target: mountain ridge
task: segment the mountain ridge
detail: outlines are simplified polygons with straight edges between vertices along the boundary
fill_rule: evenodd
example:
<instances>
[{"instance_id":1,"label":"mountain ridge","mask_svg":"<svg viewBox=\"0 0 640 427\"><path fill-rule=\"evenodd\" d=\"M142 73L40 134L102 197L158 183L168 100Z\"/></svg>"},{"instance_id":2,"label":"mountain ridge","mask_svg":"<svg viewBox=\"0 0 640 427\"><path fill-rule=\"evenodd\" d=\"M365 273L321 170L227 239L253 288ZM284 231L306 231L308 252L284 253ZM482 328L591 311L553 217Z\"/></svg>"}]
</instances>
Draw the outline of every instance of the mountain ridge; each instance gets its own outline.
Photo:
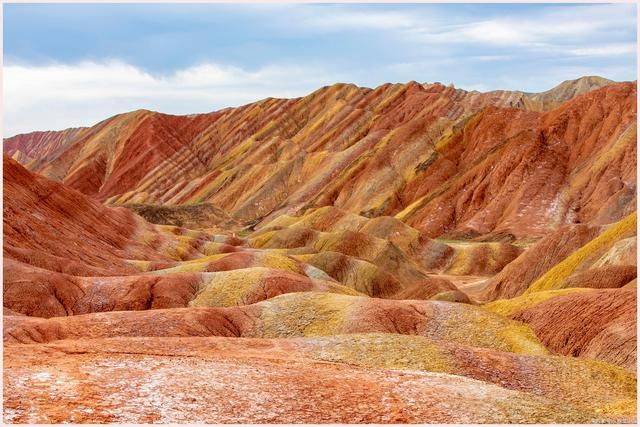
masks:
<instances>
[{"instance_id":1,"label":"mountain ridge","mask_svg":"<svg viewBox=\"0 0 640 427\"><path fill-rule=\"evenodd\" d=\"M206 202L217 206L245 225L269 220L282 213L299 214L308 208L335 205L365 216L396 215L429 233L432 237L469 228L481 234L492 232L513 233L515 225L505 221L483 225L470 218L455 218L453 222L429 225L424 213L418 212L435 188L454 184L463 169L474 168L472 163L502 144L546 151L544 139L551 130L545 122L568 103L579 108L594 108L596 100L587 94L600 93L599 97L618 96L618 101L611 100L606 107L614 116L615 102L631 103L626 111L635 112L635 102L631 98L636 84L626 83L608 84L608 79L574 80L569 86L581 87L604 86L574 97L548 112L539 112L513 100L513 94L473 93L440 85L423 85L413 82L403 85L382 85L375 89L363 90L354 85L338 84L321 88L305 97L290 99L268 99L241 107L205 114L178 116L139 110L114 116L93 127L59 137L54 144L34 137L25 139L23 149L19 138L5 140L4 151L14 157L27 156L26 166L32 170L61 181L108 204L159 204L180 205ZM488 137L504 139L497 144L490 140L467 153L455 154L465 143L449 142L462 137L479 121L496 127ZM596 146L613 143L612 139L625 130L618 126L595 142ZM551 209L553 202L549 197L540 200L540 209ZM556 87L573 96L579 91L566 91L567 81ZM565 182L561 186L571 185L569 177L557 177ZM527 233L540 236L543 231L534 229ZM620 126L630 126L628 115ZM518 126L506 125L507 116ZM627 128L631 139L636 130ZM559 134L560 139L574 136ZM461 154L469 159L456 158Z\"/></svg>"},{"instance_id":2,"label":"mountain ridge","mask_svg":"<svg viewBox=\"0 0 640 427\"><path fill-rule=\"evenodd\" d=\"M578 86L580 82L585 81L595 82L595 84L589 85L581 85L588 90L578 91L576 89L571 97L610 84L621 83L598 76L583 76L575 79L566 80L548 90L540 92L529 92L517 90L499 89L495 89L484 92L460 88L460 90L471 93L475 92L480 93L520 93L527 96L540 96L544 94L553 93L565 85L574 86ZM208 112L180 114L163 113L159 111L141 108L117 114L106 119L108 120L123 114L130 114L142 112L147 113L155 113L164 114L170 116L194 116L210 114L247 106L253 104L267 101L278 100L289 100L300 99L307 95L302 96L288 98L268 97L234 107L224 107L220 109ZM325 85L315 91L331 88L333 86L351 86L358 89L373 91L380 87L390 85L404 85L415 84L424 86L437 85L447 87L443 84L438 82L429 83L429 82L420 83L414 80L404 83L385 83L375 88L371 88L366 86L361 86L351 83L335 83L331 85ZM44 132L58 132L65 133L74 130L87 129L96 126L102 122L99 122L94 125L81 126L55 130L37 130L20 133L2 138L6 140L12 139L20 136L24 136ZM563 100L565 101L571 98L570 97Z\"/></svg>"}]
</instances>

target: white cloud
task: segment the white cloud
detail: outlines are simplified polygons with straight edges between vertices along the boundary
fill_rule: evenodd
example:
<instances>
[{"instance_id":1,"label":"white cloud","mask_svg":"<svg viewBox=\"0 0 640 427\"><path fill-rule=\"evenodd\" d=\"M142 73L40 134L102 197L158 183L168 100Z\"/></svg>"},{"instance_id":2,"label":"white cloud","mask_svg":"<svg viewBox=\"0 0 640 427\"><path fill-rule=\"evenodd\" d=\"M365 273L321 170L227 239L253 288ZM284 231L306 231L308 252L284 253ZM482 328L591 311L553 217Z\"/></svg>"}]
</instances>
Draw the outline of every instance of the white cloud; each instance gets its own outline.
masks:
<instances>
[{"instance_id":1,"label":"white cloud","mask_svg":"<svg viewBox=\"0 0 640 427\"><path fill-rule=\"evenodd\" d=\"M603 56L626 55L631 55L636 53L637 49L637 45L634 43L619 43L617 44L609 44L593 47L586 47L573 49L569 50L572 55L583 56Z\"/></svg>"},{"instance_id":2,"label":"white cloud","mask_svg":"<svg viewBox=\"0 0 640 427\"><path fill-rule=\"evenodd\" d=\"M580 41L586 44L597 43L607 39L611 33L625 28L630 29L635 28L635 11L633 5L588 5L590 6L560 7L532 12L528 14L507 15L488 19L468 20L444 26L438 31L429 28L417 29L415 33L420 33L423 40L442 43L476 43L507 47L520 47L541 48L563 46L564 41L571 40Z\"/></svg>"},{"instance_id":3,"label":"white cloud","mask_svg":"<svg viewBox=\"0 0 640 427\"><path fill-rule=\"evenodd\" d=\"M467 56L468 59L479 61L487 61L491 62L496 61L503 61L508 60L513 58L513 56L511 55L470 55L472 56Z\"/></svg>"},{"instance_id":4,"label":"white cloud","mask_svg":"<svg viewBox=\"0 0 640 427\"><path fill-rule=\"evenodd\" d=\"M180 70L170 75L153 75L134 66L118 61L101 63L85 62L70 65L60 64L42 66L24 65L6 65L3 70L4 97L3 101L4 113L4 136L37 130L55 130L78 126L90 126L110 116L127 111L143 108L176 114L184 114L213 111L221 108L240 105L268 97L292 97L305 95L323 85L343 80L346 76L331 74L317 67L305 66L267 66L253 71L219 64L203 64Z\"/></svg>"},{"instance_id":5,"label":"white cloud","mask_svg":"<svg viewBox=\"0 0 640 427\"><path fill-rule=\"evenodd\" d=\"M454 15L445 11L430 8L399 11L369 10L347 7L325 8L297 8L290 12L294 15L290 20L290 27L298 31L313 31L377 30L405 40L433 45L470 44L480 44L489 46L543 49L561 46L568 50L564 43L568 39L584 42L585 46L592 43L604 43L612 33L636 28L636 13L634 4L594 4L583 6L553 6L543 9L512 12L493 16L486 14L477 17L467 14Z\"/></svg>"}]
</instances>

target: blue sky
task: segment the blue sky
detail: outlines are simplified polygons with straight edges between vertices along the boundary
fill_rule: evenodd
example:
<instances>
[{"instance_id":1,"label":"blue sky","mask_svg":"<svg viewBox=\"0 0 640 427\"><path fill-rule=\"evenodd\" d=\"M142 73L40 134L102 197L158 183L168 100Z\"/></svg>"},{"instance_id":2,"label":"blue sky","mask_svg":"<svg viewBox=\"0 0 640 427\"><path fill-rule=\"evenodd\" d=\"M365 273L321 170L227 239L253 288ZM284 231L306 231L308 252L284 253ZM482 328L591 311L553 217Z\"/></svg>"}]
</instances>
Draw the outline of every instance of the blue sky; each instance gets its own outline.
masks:
<instances>
[{"instance_id":1,"label":"blue sky","mask_svg":"<svg viewBox=\"0 0 640 427\"><path fill-rule=\"evenodd\" d=\"M346 4L201 4L183 5L161 4L4 4L4 135L43 129L55 129L92 124L119 112L143 108L178 114L210 111L254 101L269 96L283 97L300 96L337 81L372 87L388 82L440 82L471 90L516 89L541 92L567 79L596 74L616 80L636 79L636 4L514 4L510 5L418 4L404 5Z\"/></svg>"}]
</instances>

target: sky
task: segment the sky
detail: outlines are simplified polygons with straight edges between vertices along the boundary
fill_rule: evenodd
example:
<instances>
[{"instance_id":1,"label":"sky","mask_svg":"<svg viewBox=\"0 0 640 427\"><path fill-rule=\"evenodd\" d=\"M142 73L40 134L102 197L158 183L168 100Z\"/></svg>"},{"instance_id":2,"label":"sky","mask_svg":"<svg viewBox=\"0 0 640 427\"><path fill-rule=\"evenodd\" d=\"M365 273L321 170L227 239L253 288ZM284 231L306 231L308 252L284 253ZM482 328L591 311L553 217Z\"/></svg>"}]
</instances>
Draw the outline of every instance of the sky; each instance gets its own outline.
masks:
<instances>
[{"instance_id":1,"label":"sky","mask_svg":"<svg viewBox=\"0 0 640 427\"><path fill-rule=\"evenodd\" d=\"M388 82L439 82L470 90L512 89L531 92L544 91L565 80L587 75L598 75L619 81L636 80L636 4L182 4L4 4L3 99L3 135L92 125L115 114L142 108L174 114L200 113L249 103L268 97L299 97L337 81L372 87Z\"/></svg>"}]
</instances>

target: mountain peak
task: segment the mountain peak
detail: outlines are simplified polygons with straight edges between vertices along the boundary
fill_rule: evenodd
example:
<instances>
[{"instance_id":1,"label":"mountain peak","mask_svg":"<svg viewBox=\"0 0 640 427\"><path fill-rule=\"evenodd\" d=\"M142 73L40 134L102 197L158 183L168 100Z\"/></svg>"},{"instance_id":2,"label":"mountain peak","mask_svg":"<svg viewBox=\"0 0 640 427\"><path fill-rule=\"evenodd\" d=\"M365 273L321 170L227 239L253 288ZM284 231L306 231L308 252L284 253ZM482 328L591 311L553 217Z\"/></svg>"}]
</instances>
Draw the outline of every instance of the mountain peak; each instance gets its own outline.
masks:
<instances>
[{"instance_id":1,"label":"mountain peak","mask_svg":"<svg viewBox=\"0 0 640 427\"><path fill-rule=\"evenodd\" d=\"M617 82L598 76L584 76L576 79L566 80L554 87L546 91L538 93L533 93L529 94L532 100L539 102L544 110L548 110L554 108L567 101L579 95L616 83Z\"/></svg>"}]
</instances>

